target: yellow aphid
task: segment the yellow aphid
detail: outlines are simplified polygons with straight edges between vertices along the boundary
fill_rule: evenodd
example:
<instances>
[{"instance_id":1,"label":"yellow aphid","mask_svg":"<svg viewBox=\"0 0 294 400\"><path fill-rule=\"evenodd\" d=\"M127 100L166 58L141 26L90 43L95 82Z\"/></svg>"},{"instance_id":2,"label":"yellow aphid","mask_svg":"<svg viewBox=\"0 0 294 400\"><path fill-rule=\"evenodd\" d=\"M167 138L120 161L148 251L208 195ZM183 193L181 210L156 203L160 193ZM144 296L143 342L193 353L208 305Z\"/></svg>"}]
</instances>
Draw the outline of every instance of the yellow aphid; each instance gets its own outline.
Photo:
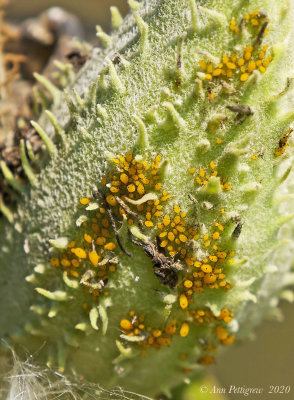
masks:
<instances>
[{"instance_id":1,"label":"yellow aphid","mask_svg":"<svg viewBox=\"0 0 294 400\"><path fill-rule=\"evenodd\" d=\"M211 80L212 79L212 75L210 74L206 74L205 77L206 80Z\"/></svg>"},{"instance_id":2,"label":"yellow aphid","mask_svg":"<svg viewBox=\"0 0 294 400\"><path fill-rule=\"evenodd\" d=\"M84 240L88 243L92 243L93 238L92 237L92 236L88 234L84 234Z\"/></svg>"},{"instance_id":3,"label":"yellow aphid","mask_svg":"<svg viewBox=\"0 0 294 400\"><path fill-rule=\"evenodd\" d=\"M217 336L219 340L223 340L227 338L228 337L228 333L226 329L225 328L221 326L217 326L216 331Z\"/></svg>"},{"instance_id":4,"label":"yellow aphid","mask_svg":"<svg viewBox=\"0 0 294 400\"><path fill-rule=\"evenodd\" d=\"M161 155L157 155L155 158L155 163L158 164L159 164L162 158Z\"/></svg>"},{"instance_id":5,"label":"yellow aphid","mask_svg":"<svg viewBox=\"0 0 294 400\"><path fill-rule=\"evenodd\" d=\"M153 331L153 336L156 337L156 338L161 336L162 335L162 331L158 329L157 329Z\"/></svg>"},{"instance_id":6,"label":"yellow aphid","mask_svg":"<svg viewBox=\"0 0 294 400\"><path fill-rule=\"evenodd\" d=\"M198 64L199 64L200 67L204 70L206 70L207 66L206 62L204 60L200 60Z\"/></svg>"},{"instance_id":7,"label":"yellow aphid","mask_svg":"<svg viewBox=\"0 0 294 400\"><path fill-rule=\"evenodd\" d=\"M188 241L188 239L184 234L180 234L179 237L180 241L184 243Z\"/></svg>"},{"instance_id":8,"label":"yellow aphid","mask_svg":"<svg viewBox=\"0 0 294 400\"><path fill-rule=\"evenodd\" d=\"M168 242L169 241L165 240L160 243L160 247L166 247L168 243Z\"/></svg>"},{"instance_id":9,"label":"yellow aphid","mask_svg":"<svg viewBox=\"0 0 294 400\"><path fill-rule=\"evenodd\" d=\"M51 266L53 267L57 267L61 264L60 263L58 258L51 258L50 261Z\"/></svg>"},{"instance_id":10,"label":"yellow aphid","mask_svg":"<svg viewBox=\"0 0 294 400\"><path fill-rule=\"evenodd\" d=\"M202 167L199 171L199 176L202 178L204 178L205 174L205 172L203 168Z\"/></svg>"},{"instance_id":11,"label":"yellow aphid","mask_svg":"<svg viewBox=\"0 0 294 400\"><path fill-rule=\"evenodd\" d=\"M129 179L127 175L124 173L123 172L120 176L120 178L121 182L125 184L125 185L127 184Z\"/></svg>"},{"instance_id":12,"label":"yellow aphid","mask_svg":"<svg viewBox=\"0 0 294 400\"><path fill-rule=\"evenodd\" d=\"M210 167L213 171L216 167L216 165L214 161L211 161L210 163Z\"/></svg>"},{"instance_id":13,"label":"yellow aphid","mask_svg":"<svg viewBox=\"0 0 294 400\"><path fill-rule=\"evenodd\" d=\"M220 235L220 233L218 232L214 232L212 235L212 239L215 240L219 239Z\"/></svg>"},{"instance_id":14,"label":"yellow aphid","mask_svg":"<svg viewBox=\"0 0 294 400\"><path fill-rule=\"evenodd\" d=\"M145 189L143 185L141 184L140 183L137 187L137 192L141 195L143 195L145 193Z\"/></svg>"},{"instance_id":15,"label":"yellow aphid","mask_svg":"<svg viewBox=\"0 0 294 400\"><path fill-rule=\"evenodd\" d=\"M169 232L168 234L168 238L170 241L174 241L175 237L174 233L173 232Z\"/></svg>"},{"instance_id":16,"label":"yellow aphid","mask_svg":"<svg viewBox=\"0 0 294 400\"><path fill-rule=\"evenodd\" d=\"M65 258L61 260L61 265L64 267L70 267L71 263L68 259Z\"/></svg>"},{"instance_id":17,"label":"yellow aphid","mask_svg":"<svg viewBox=\"0 0 294 400\"><path fill-rule=\"evenodd\" d=\"M188 300L185 294L181 294L180 297L179 301L180 305L180 306L182 309L186 309L188 306Z\"/></svg>"},{"instance_id":18,"label":"yellow aphid","mask_svg":"<svg viewBox=\"0 0 294 400\"><path fill-rule=\"evenodd\" d=\"M98 237L96 240L96 244L99 245L104 245L106 242L106 238L101 236L102 237Z\"/></svg>"},{"instance_id":19,"label":"yellow aphid","mask_svg":"<svg viewBox=\"0 0 294 400\"><path fill-rule=\"evenodd\" d=\"M148 227L153 227L154 225L152 221L148 220L145 221L145 226Z\"/></svg>"},{"instance_id":20,"label":"yellow aphid","mask_svg":"<svg viewBox=\"0 0 294 400\"><path fill-rule=\"evenodd\" d=\"M229 60L229 59L227 55L225 55L222 57L222 61L225 65Z\"/></svg>"},{"instance_id":21,"label":"yellow aphid","mask_svg":"<svg viewBox=\"0 0 294 400\"><path fill-rule=\"evenodd\" d=\"M180 207L177 205L175 205L174 208L175 213L179 214L181 211Z\"/></svg>"},{"instance_id":22,"label":"yellow aphid","mask_svg":"<svg viewBox=\"0 0 294 400\"><path fill-rule=\"evenodd\" d=\"M114 196L112 195L107 195L106 200L108 204L112 206L116 206L117 204L117 202Z\"/></svg>"},{"instance_id":23,"label":"yellow aphid","mask_svg":"<svg viewBox=\"0 0 294 400\"><path fill-rule=\"evenodd\" d=\"M217 256L221 259L225 259L227 255L227 253L225 252L217 252Z\"/></svg>"},{"instance_id":24,"label":"yellow aphid","mask_svg":"<svg viewBox=\"0 0 294 400\"><path fill-rule=\"evenodd\" d=\"M128 192L131 193L135 192L136 188L134 184L129 184L127 187Z\"/></svg>"},{"instance_id":25,"label":"yellow aphid","mask_svg":"<svg viewBox=\"0 0 294 400\"><path fill-rule=\"evenodd\" d=\"M249 73L250 73L256 69L256 65L255 61L251 61L248 63L247 70Z\"/></svg>"},{"instance_id":26,"label":"yellow aphid","mask_svg":"<svg viewBox=\"0 0 294 400\"><path fill-rule=\"evenodd\" d=\"M78 266L80 265L78 260L76 259L72 259L71 262L72 266L76 268L80 267Z\"/></svg>"},{"instance_id":27,"label":"yellow aphid","mask_svg":"<svg viewBox=\"0 0 294 400\"><path fill-rule=\"evenodd\" d=\"M162 183L158 183L160 182L156 183L154 187L156 191L159 191L162 187Z\"/></svg>"},{"instance_id":28,"label":"yellow aphid","mask_svg":"<svg viewBox=\"0 0 294 400\"><path fill-rule=\"evenodd\" d=\"M240 58L237 63L239 67L243 66L245 62L246 61L242 58Z\"/></svg>"},{"instance_id":29,"label":"yellow aphid","mask_svg":"<svg viewBox=\"0 0 294 400\"><path fill-rule=\"evenodd\" d=\"M189 324L186 322L185 322L181 325L180 332L180 336L182 337L186 337L189 333L190 327L189 329Z\"/></svg>"},{"instance_id":30,"label":"yellow aphid","mask_svg":"<svg viewBox=\"0 0 294 400\"><path fill-rule=\"evenodd\" d=\"M203 280L204 278L204 283L207 284L211 284L215 282L217 278L215 274L211 273L207 273L207 275L206 273L204 277Z\"/></svg>"},{"instance_id":31,"label":"yellow aphid","mask_svg":"<svg viewBox=\"0 0 294 400\"><path fill-rule=\"evenodd\" d=\"M224 345L228 345L233 343L235 339L235 335L231 335L226 338L222 340L222 344Z\"/></svg>"},{"instance_id":32,"label":"yellow aphid","mask_svg":"<svg viewBox=\"0 0 294 400\"><path fill-rule=\"evenodd\" d=\"M253 26L259 26L259 21L257 19L253 18L252 17L251 21L250 21Z\"/></svg>"},{"instance_id":33,"label":"yellow aphid","mask_svg":"<svg viewBox=\"0 0 294 400\"><path fill-rule=\"evenodd\" d=\"M221 75L222 71L222 69L218 68L214 70L212 74L212 76L217 76Z\"/></svg>"},{"instance_id":34,"label":"yellow aphid","mask_svg":"<svg viewBox=\"0 0 294 400\"><path fill-rule=\"evenodd\" d=\"M242 75L241 73L240 79L243 83L244 82L248 80L249 76L249 74L247 73L243 73Z\"/></svg>"},{"instance_id":35,"label":"yellow aphid","mask_svg":"<svg viewBox=\"0 0 294 400\"><path fill-rule=\"evenodd\" d=\"M210 365L214 364L215 360L213 356L207 355L204 356L198 360L199 364L207 366Z\"/></svg>"},{"instance_id":36,"label":"yellow aphid","mask_svg":"<svg viewBox=\"0 0 294 400\"><path fill-rule=\"evenodd\" d=\"M71 251L74 254L79 258L82 258L83 259L87 257L87 254L85 250L81 248L72 248Z\"/></svg>"},{"instance_id":37,"label":"yellow aphid","mask_svg":"<svg viewBox=\"0 0 294 400\"><path fill-rule=\"evenodd\" d=\"M193 286L193 282L191 280L187 280L184 282L184 286L189 289L190 288Z\"/></svg>"},{"instance_id":38,"label":"yellow aphid","mask_svg":"<svg viewBox=\"0 0 294 400\"><path fill-rule=\"evenodd\" d=\"M237 55L236 54L232 54L231 57L232 62L234 62L235 63L237 59Z\"/></svg>"},{"instance_id":39,"label":"yellow aphid","mask_svg":"<svg viewBox=\"0 0 294 400\"><path fill-rule=\"evenodd\" d=\"M86 198L81 198L80 200L80 204L84 205L88 205L90 203L90 199Z\"/></svg>"},{"instance_id":40,"label":"yellow aphid","mask_svg":"<svg viewBox=\"0 0 294 400\"><path fill-rule=\"evenodd\" d=\"M89 255L90 262L92 263L94 267L98 267L97 266L99 262L100 257L99 256L95 250L94 250L90 252Z\"/></svg>"},{"instance_id":41,"label":"yellow aphid","mask_svg":"<svg viewBox=\"0 0 294 400\"><path fill-rule=\"evenodd\" d=\"M204 264L201 266L201 270L206 273L208 273L212 272L212 267L208 264Z\"/></svg>"},{"instance_id":42,"label":"yellow aphid","mask_svg":"<svg viewBox=\"0 0 294 400\"><path fill-rule=\"evenodd\" d=\"M127 152L126 154L126 158L125 156L127 162L131 162L133 157L132 153L131 152Z\"/></svg>"},{"instance_id":43,"label":"yellow aphid","mask_svg":"<svg viewBox=\"0 0 294 400\"><path fill-rule=\"evenodd\" d=\"M163 219L163 221L162 221L165 226L168 226L170 223L170 218L167 214Z\"/></svg>"},{"instance_id":44,"label":"yellow aphid","mask_svg":"<svg viewBox=\"0 0 294 400\"><path fill-rule=\"evenodd\" d=\"M196 168L191 168L187 171L192 174L196 171Z\"/></svg>"},{"instance_id":45,"label":"yellow aphid","mask_svg":"<svg viewBox=\"0 0 294 400\"><path fill-rule=\"evenodd\" d=\"M247 61L249 61L252 55L252 53L248 51L245 51L244 54L244 59Z\"/></svg>"},{"instance_id":46,"label":"yellow aphid","mask_svg":"<svg viewBox=\"0 0 294 400\"><path fill-rule=\"evenodd\" d=\"M235 63L230 62L226 62L228 63L226 64L228 68L232 70L236 69L236 67Z\"/></svg>"},{"instance_id":47,"label":"yellow aphid","mask_svg":"<svg viewBox=\"0 0 294 400\"><path fill-rule=\"evenodd\" d=\"M120 325L123 330L125 330L129 331L133 329L133 326L131 322L127 319L123 319L120 321Z\"/></svg>"},{"instance_id":48,"label":"yellow aphid","mask_svg":"<svg viewBox=\"0 0 294 400\"><path fill-rule=\"evenodd\" d=\"M115 249L116 247L115 243L111 242L107 243L105 246L104 244L104 249L109 250L111 251Z\"/></svg>"}]
</instances>

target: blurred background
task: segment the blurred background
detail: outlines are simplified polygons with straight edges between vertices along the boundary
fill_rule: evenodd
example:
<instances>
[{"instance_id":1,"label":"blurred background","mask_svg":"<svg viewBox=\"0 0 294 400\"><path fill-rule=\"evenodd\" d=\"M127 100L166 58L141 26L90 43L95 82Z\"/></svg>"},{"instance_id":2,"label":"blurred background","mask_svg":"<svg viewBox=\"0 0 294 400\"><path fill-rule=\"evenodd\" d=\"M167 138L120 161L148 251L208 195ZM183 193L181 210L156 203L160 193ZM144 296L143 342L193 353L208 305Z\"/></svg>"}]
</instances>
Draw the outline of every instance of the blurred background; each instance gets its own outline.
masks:
<instances>
[{"instance_id":1,"label":"blurred background","mask_svg":"<svg viewBox=\"0 0 294 400\"><path fill-rule=\"evenodd\" d=\"M201 383L194 383L174 393L173 400L210 400L227 400L240 399L247 396L240 394L200 394L200 387L203 383L208 387L208 391L212 390L214 385L218 388L228 388L232 385L239 387L263 388L263 394L249 395L247 399L255 398L261 400L294 399L294 342L293 338L294 330L294 309L292 305L282 302L281 309L284 318L279 321L265 321L255 332L256 339L242 343L238 342L217 359L217 364L207 368L207 374ZM13 22L19 26L24 20L37 16L49 7L58 6L77 16L84 31L84 37L94 45L98 45L98 40L95 36L95 25L99 24L108 32L110 28L110 16L109 7L114 5L118 7L124 16L128 11L127 0L84 0L80 2L69 0L11 0L6 7L6 21ZM272 386L285 386L292 385L290 394L269 394L268 389ZM80 32L80 27L76 26L77 32Z\"/></svg>"}]
</instances>

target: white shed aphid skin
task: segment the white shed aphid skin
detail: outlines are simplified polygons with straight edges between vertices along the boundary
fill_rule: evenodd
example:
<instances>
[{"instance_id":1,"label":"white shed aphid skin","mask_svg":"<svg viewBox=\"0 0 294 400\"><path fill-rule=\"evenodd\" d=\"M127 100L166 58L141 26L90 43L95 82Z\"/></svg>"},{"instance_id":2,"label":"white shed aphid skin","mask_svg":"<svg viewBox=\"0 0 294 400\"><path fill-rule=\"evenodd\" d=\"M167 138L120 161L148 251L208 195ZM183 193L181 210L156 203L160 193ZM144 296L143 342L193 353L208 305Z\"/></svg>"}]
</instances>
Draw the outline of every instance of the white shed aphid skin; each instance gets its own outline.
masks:
<instances>
[{"instance_id":1,"label":"white shed aphid skin","mask_svg":"<svg viewBox=\"0 0 294 400\"><path fill-rule=\"evenodd\" d=\"M280 215L277 203L291 200L286 190L293 175L288 164L293 152L290 134L294 116L291 83L294 61L292 48L294 6L286 1L254 0L244 7L244 2L207 0L204 9L197 0L148 0L138 9L137 2L130 1L133 14L122 21L117 11L113 11L115 31L109 36L97 28L98 37L104 42L105 50L93 50L92 56L63 94L41 77L37 78L56 95L51 111L34 124L52 156L40 174L36 173L23 150L23 159L31 186L14 178L6 164L1 161L1 170L8 184L22 193L17 212L7 213L8 221L0 224L0 323L0 333L22 358L24 348L42 365L46 364L73 380L98 382L104 387L117 385L152 397L171 388L214 362L218 351L247 336L278 299L285 286L292 282L291 263L294 251L291 235L293 214ZM66 147L55 140L54 132L66 140ZM98 195L93 194L93 187L98 187Z\"/></svg>"}]
</instances>

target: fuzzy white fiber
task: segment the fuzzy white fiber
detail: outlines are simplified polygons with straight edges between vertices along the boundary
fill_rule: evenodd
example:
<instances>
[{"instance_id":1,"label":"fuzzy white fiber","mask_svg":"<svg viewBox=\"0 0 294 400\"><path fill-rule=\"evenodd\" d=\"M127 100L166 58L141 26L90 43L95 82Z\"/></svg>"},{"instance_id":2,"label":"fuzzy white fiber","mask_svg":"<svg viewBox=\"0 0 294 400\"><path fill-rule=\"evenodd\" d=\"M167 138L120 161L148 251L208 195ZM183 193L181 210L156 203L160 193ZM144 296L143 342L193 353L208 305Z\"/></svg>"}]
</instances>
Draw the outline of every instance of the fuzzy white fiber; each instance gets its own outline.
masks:
<instances>
[{"instance_id":1,"label":"fuzzy white fiber","mask_svg":"<svg viewBox=\"0 0 294 400\"><path fill-rule=\"evenodd\" d=\"M64 400L152 400L151 398L137 394L132 392L126 391L121 388L114 388L110 390L105 390L99 385L71 380L60 374L48 368L43 370L34 365L30 361L22 362L13 354L13 366L11 370L3 374L0 378L0 400L53 400L57 399ZM5 360L0 358L0 365L4 366ZM7 364L5 368L9 368Z\"/></svg>"}]
</instances>

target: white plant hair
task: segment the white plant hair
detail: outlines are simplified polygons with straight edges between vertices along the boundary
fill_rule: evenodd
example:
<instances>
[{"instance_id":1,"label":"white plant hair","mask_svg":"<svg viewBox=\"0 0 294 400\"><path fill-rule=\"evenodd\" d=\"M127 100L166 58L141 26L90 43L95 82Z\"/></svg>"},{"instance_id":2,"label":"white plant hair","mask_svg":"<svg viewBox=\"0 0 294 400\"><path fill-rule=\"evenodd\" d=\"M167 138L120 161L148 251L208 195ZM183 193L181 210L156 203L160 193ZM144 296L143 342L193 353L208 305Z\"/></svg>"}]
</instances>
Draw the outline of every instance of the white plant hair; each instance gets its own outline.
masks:
<instances>
[{"instance_id":1,"label":"white plant hair","mask_svg":"<svg viewBox=\"0 0 294 400\"><path fill-rule=\"evenodd\" d=\"M99 385L83 381L79 382L74 378L70 379L50 368L44 368L42 369L38 366L34 365L33 361L28 359L24 362L18 359L14 352L12 354L12 364L5 358L0 358L1 369L6 369L6 372L2 373L0 377L0 400L53 400L57 399L64 400L152 400L151 398L128 391L126 391L119 387L116 387L109 390L104 389Z\"/></svg>"}]
</instances>

